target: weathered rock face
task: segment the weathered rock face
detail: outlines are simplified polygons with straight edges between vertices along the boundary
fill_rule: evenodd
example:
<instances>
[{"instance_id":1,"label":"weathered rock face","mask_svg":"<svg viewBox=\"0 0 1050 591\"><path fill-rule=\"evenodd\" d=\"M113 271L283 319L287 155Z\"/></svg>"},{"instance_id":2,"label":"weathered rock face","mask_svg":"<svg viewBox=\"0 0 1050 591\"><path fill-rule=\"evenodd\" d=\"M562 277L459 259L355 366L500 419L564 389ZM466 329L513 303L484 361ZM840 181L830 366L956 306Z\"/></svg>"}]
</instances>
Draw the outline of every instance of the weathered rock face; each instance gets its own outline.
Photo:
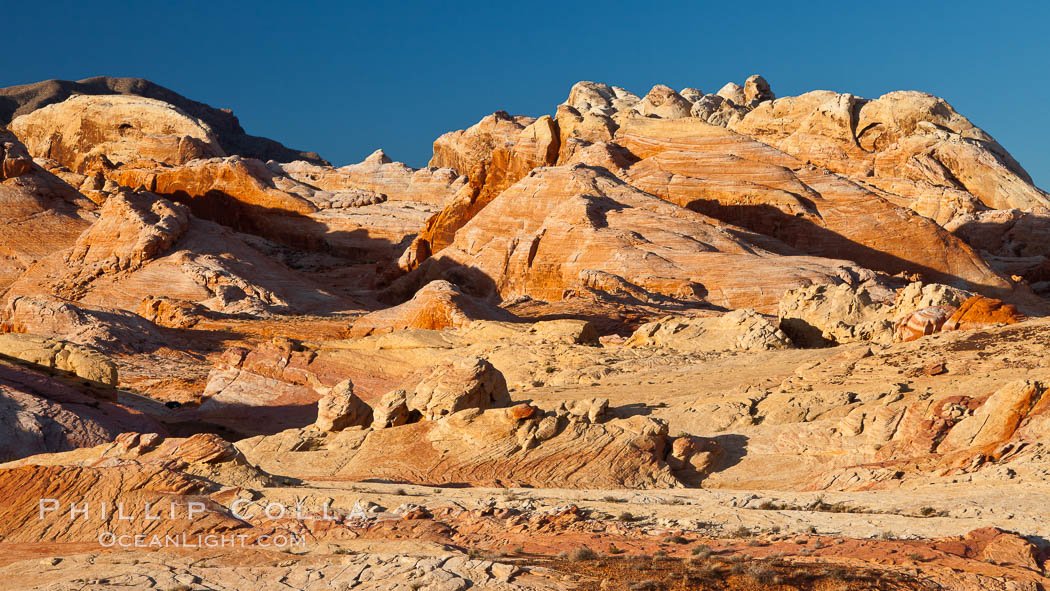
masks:
<instances>
[{"instance_id":1,"label":"weathered rock face","mask_svg":"<svg viewBox=\"0 0 1050 591\"><path fill-rule=\"evenodd\" d=\"M342 430L352 426L359 426L366 427L372 423L373 415L372 409L353 393L353 383L349 380L344 380L335 386L318 401L318 411L315 425L319 430L329 432Z\"/></svg>"},{"instance_id":2,"label":"weathered rock face","mask_svg":"<svg viewBox=\"0 0 1050 591\"><path fill-rule=\"evenodd\" d=\"M509 298L525 295L545 301L560 300L569 293L592 290L614 294L628 294L663 307L697 307L706 303L733 308L749 306L768 311L783 290L802 281L849 281L866 272L846 262L800 256L778 256L775 265L766 264L775 254L747 241L749 236L721 226L706 217L665 202L627 185L603 169L579 166L540 169L505 191L458 232L454 242L404 280L444 277L475 296ZM774 241L763 241L762 246L776 247ZM781 252L792 250L780 244Z\"/></svg>"},{"instance_id":3,"label":"weathered rock face","mask_svg":"<svg viewBox=\"0 0 1050 591\"><path fill-rule=\"evenodd\" d=\"M954 217L945 227L977 249L1000 257L1043 257L1050 256L1050 210L1042 206L1025 210L1013 209L987 211Z\"/></svg>"},{"instance_id":4,"label":"weathered rock face","mask_svg":"<svg viewBox=\"0 0 1050 591\"><path fill-rule=\"evenodd\" d=\"M46 336L108 352L133 353L154 350L167 341L174 346L179 343L160 334L155 325L134 314L122 310L82 306L48 299L19 296L10 298L2 314L2 330L7 332Z\"/></svg>"},{"instance_id":5,"label":"weathered rock face","mask_svg":"<svg viewBox=\"0 0 1050 591\"><path fill-rule=\"evenodd\" d=\"M435 280L422 287L408 302L368 314L354 321L349 330L349 336L356 337L387 333L408 328L439 330L451 327L456 328L466 326L475 320L514 321L516 316L493 305L470 296L454 285L444 280Z\"/></svg>"},{"instance_id":6,"label":"weathered rock face","mask_svg":"<svg viewBox=\"0 0 1050 591\"><path fill-rule=\"evenodd\" d=\"M201 404L195 413L199 418L246 434L269 433L288 428L308 426L317 419L317 404L323 393L329 391L344 378L310 369L316 355L298 343L287 339L277 338L251 351L239 346L227 350L209 374Z\"/></svg>"},{"instance_id":7,"label":"weathered rock face","mask_svg":"<svg viewBox=\"0 0 1050 591\"><path fill-rule=\"evenodd\" d=\"M98 96L78 95L15 118L9 127L22 141L34 156L54 159L76 172L84 173L141 160L150 160L160 164L180 165L196 158L207 158L225 155L213 131L203 122L167 103L152 99L126 95Z\"/></svg>"},{"instance_id":8,"label":"weathered rock face","mask_svg":"<svg viewBox=\"0 0 1050 591\"><path fill-rule=\"evenodd\" d=\"M642 159L627 171L631 184L679 205L777 239L808 254L817 256L851 259L871 269L895 274L901 272L920 273L929 281L997 289L1001 295L1010 291L1010 284L961 241L930 220L894 204L862 186L843 177L810 167L778 150L694 118L669 121L654 119L630 119L617 132L615 140Z\"/></svg>"},{"instance_id":9,"label":"weathered rock face","mask_svg":"<svg viewBox=\"0 0 1050 591\"><path fill-rule=\"evenodd\" d=\"M952 216L936 215L936 205L922 203L923 194L944 194L950 202L958 191L976 196L983 205L995 209L1024 208L1050 204L1047 194L1033 186L1029 175L994 139L960 115L946 101L924 93L909 91L893 92L874 100L826 91L816 91L795 97L785 97L759 106L728 126L732 130L771 145L800 159L867 182L879 188L907 199L918 199L915 210L943 220Z\"/></svg>"},{"instance_id":10,"label":"weathered rock face","mask_svg":"<svg viewBox=\"0 0 1050 591\"><path fill-rule=\"evenodd\" d=\"M34 261L71 246L80 234L93 220L94 204L72 187L34 163L23 145L8 131L0 130L0 236L0 286L6 288Z\"/></svg>"},{"instance_id":11,"label":"weathered rock face","mask_svg":"<svg viewBox=\"0 0 1050 591\"><path fill-rule=\"evenodd\" d=\"M764 317L749 309L742 309L716 317L689 319L667 319L644 324L624 343L624 347L669 347L682 351L704 351L737 350L750 351L783 349L792 347L792 343L784 332Z\"/></svg>"},{"instance_id":12,"label":"weathered rock face","mask_svg":"<svg viewBox=\"0 0 1050 591\"><path fill-rule=\"evenodd\" d=\"M980 251L985 258L1003 274L1012 276L1015 280L1027 282L1035 292L1045 297L1050 293L1050 231L1050 209L1039 207L1026 210L1017 209L984 211L976 213L957 215L945 224L946 228Z\"/></svg>"},{"instance_id":13,"label":"weathered rock face","mask_svg":"<svg viewBox=\"0 0 1050 591\"><path fill-rule=\"evenodd\" d=\"M118 381L117 367L109 358L95 350L85 347L47 337L13 333L0 334L0 354L15 358L45 367L67 371L87 380L114 387Z\"/></svg>"},{"instance_id":14,"label":"weathered rock face","mask_svg":"<svg viewBox=\"0 0 1050 591\"><path fill-rule=\"evenodd\" d=\"M6 362L0 362L0 413L6 426L0 438L0 457L7 461L35 454L64 451L108 442L122 432L135 430L165 433L165 429L150 417L105 399L108 395L90 395L73 381L47 375ZM54 357L54 367L88 373L89 355L78 356L78 350L65 346ZM12 337L4 335L5 354L24 357L31 362L46 366L54 349L43 351L44 343L34 351L24 347L18 350L11 350ZM24 338L21 345L34 345Z\"/></svg>"},{"instance_id":15,"label":"weathered rock face","mask_svg":"<svg viewBox=\"0 0 1050 591\"><path fill-rule=\"evenodd\" d=\"M937 447L937 452L944 453L970 448L983 448L1003 443L1012 438L1025 419L1030 417L1034 418L1045 411L1045 403L1035 408L1047 391L1047 386L1030 380L1021 380L1010 383L995 392L976 408L952 425ZM1035 420L1045 422L1045 418Z\"/></svg>"},{"instance_id":16,"label":"weathered rock face","mask_svg":"<svg viewBox=\"0 0 1050 591\"><path fill-rule=\"evenodd\" d=\"M170 90L143 79L131 78L117 78L100 76L77 81L52 80L0 89L0 96L6 100L0 101L0 125L8 125L14 118L31 113L46 106L65 101L75 95L94 95L140 97L164 102L172 108L204 123L215 134L226 153L265 160L277 160L283 162L302 160L318 164L327 164L315 153L292 150L271 139L247 135L232 112L227 109L218 109L186 98Z\"/></svg>"},{"instance_id":17,"label":"weathered rock face","mask_svg":"<svg viewBox=\"0 0 1050 591\"><path fill-rule=\"evenodd\" d=\"M235 157L221 159L196 160L183 166L170 168L138 167L138 162L109 173L121 185L147 188L159 195L188 205L195 216L214 221L242 232L258 235L295 248L325 251L354 259L394 261L401 253L436 206L421 202L389 201L388 195L350 185L334 190L322 190L275 171L260 161Z\"/></svg>"},{"instance_id":18,"label":"weathered rock face","mask_svg":"<svg viewBox=\"0 0 1050 591\"><path fill-rule=\"evenodd\" d=\"M501 373L486 360L476 357L465 357L440 365L418 384L412 397L407 400L408 411L418 411L425 420L435 420L465 409L484 409L506 406L510 400L505 379Z\"/></svg>"},{"instance_id":19,"label":"weathered rock face","mask_svg":"<svg viewBox=\"0 0 1050 591\"><path fill-rule=\"evenodd\" d=\"M52 253L33 264L7 293L8 298L46 294L92 306L117 307L131 311L138 310L143 299L155 294L158 280L164 282L167 296L226 313L264 314L294 306L303 311L313 308L343 305L338 297L324 292L308 280L249 246L233 232L214 223L192 218L185 206L173 203L148 192L133 193L124 189L108 198L93 226L78 237L69 251Z\"/></svg>"},{"instance_id":20,"label":"weathered rock face","mask_svg":"<svg viewBox=\"0 0 1050 591\"><path fill-rule=\"evenodd\" d=\"M468 129L447 133L434 142L434 155L430 162L430 167L449 167L466 175L470 180L441 211L429 220L416 240L427 246L415 245L416 249L426 248L431 252L437 252L451 243L457 231L505 189L519 180L535 167L552 165L556 162L560 143L557 125L550 116L538 118L513 117L499 110Z\"/></svg>"},{"instance_id":21,"label":"weathered rock face","mask_svg":"<svg viewBox=\"0 0 1050 591\"><path fill-rule=\"evenodd\" d=\"M167 437L163 433L127 431L117 435L113 440L92 447L63 452L35 455L5 464L3 468L16 468L28 466L59 466L101 469L129 464L167 468L184 474L197 476L211 483L231 487L245 487L260 488L274 485L275 481L270 475L249 464L237 448L217 435L208 433L199 433L185 438ZM205 491L212 487L206 486Z\"/></svg>"},{"instance_id":22,"label":"weathered rock face","mask_svg":"<svg viewBox=\"0 0 1050 591\"><path fill-rule=\"evenodd\" d=\"M31 463L35 458L10 468L0 469L0 491L8 501L0 507L0 513L8 524L0 533L7 542L38 543L98 543L100 523L113 535L136 535L148 530L148 536L193 536L237 532L243 534L252 534L249 524L232 516L213 499L221 497L218 485L205 478L195 477L192 472L203 472L213 477L215 470L181 470L192 465L177 452L170 456L173 445L168 444L164 452L151 454L127 453L128 459L111 457L92 466L48 462L46 456L43 463ZM88 518L71 519L69 509L71 502L88 509ZM204 502L204 510L196 514L188 514L188 501ZM143 526L145 506L152 506L154 518L148 526ZM112 509L118 501L125 509L124 518L117 519ZM165 460L142 460L149 455L169 455ZM54 499L57 503L45 504L42 512L40 499ZM204 441L181 440L198 446ZM173 503L180 508L173 514L169 509ZM99 453L102 448L96 448L88 453ZM108 509L103 517L103 503Z\"/></svg>"},{"instance_id":23,"label":"weathered rock face","mask_svg":"<svg viewBox=\"0 0 1050 591\"><path fill-rule=\"evenodd\" d=\"M101 275L135 271L148 261L166 253L178 238L184 234L189 224L189 213L187 208L162 199L153 201L147 197L125 192L108 198L99 212L100 219L81 235L64 261L70 269L76 269L60 284L55 286L55 292L71 299L76 299L83 295L86 285Z\"/></svg>"}]
</instances>

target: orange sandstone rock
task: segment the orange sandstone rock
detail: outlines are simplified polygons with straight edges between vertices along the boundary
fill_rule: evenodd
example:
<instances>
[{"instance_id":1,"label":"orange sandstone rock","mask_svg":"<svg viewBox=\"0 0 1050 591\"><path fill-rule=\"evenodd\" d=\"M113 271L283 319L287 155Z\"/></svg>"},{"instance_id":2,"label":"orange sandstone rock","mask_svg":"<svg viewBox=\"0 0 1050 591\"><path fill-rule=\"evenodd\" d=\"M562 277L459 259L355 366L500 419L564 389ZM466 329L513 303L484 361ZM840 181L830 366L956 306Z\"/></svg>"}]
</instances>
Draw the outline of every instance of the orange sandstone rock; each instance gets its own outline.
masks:
<instances>
[{"instance_id":1,"label":"orange sandstone rock","mask_svg":"<svg viewBox=\"0 0 1050 591\"><path fill-rule=\"evenodd\" d=\"M961 305L944 324L943 330L969 330L996 324L1013 324L1024 320L1025 316L1019 313L1015 305L1005 303L999 300L982 296L973 296Z\"/></svg>"}]
</instances>

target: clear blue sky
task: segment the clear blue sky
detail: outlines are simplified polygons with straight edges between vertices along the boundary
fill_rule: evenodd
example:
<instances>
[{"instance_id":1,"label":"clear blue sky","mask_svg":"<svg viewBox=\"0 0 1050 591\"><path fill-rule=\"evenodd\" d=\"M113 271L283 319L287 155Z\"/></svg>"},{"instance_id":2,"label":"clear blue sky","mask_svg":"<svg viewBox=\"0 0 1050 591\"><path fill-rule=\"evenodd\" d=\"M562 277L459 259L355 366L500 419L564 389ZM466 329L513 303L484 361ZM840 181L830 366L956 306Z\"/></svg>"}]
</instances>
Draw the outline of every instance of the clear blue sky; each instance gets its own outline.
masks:
<instances>
[{"instance_id":1,"label":"clear blue sky","mask_svg":"<svg viewBox=\"0 0 1050 591\"><path fill-rule=\"evenodd\" d=\"M193 99L234 110L249 133L271 137L292 147L316 151L337 165L356 162L380 146L392 157L420 167L429 159L432 140L445 131L463 128L496 109L529 116L553 112L574 82L584 79L619 85L642 95L656 82L713 92L729 80L741 82L751 73L763 73L779 96L825 88L870 97L900 89L923 90L946 98L956 109L997 138L1027 168L1040 186L1050 189L1050 160L1044 141L1050 130L1050 39L1050 2L893 0L658 2L525 2L379 2L255 2L239 5L221 2L12 2L5 6L4 51L0 53L0 87L54 78L77 79L98 75L145 77Z\"/></svg>"}]
</instances>

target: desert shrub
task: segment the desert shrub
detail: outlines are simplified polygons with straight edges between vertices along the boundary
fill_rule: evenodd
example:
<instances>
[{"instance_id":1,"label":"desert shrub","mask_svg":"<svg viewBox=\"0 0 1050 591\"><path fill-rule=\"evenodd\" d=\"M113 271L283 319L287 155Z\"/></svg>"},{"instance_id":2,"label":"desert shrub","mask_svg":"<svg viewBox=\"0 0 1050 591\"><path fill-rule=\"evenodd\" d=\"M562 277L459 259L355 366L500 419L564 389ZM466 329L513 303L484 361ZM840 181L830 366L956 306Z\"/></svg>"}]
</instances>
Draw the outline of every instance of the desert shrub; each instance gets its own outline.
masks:
<instances>
[{"instance_id":1,"label":"desert shrub","mask_svg":"<svg viewBox=\"0 0 1050 591\"><path fill-rule=\"evenodd\" d=\"M771 584L776 573L772 570L760 564L754 564L747 569L747 575L758 583L765 584Z\"/></svg>"},{"instance_id":2,"label":"desert shrub","mask_svg":"<svg viewBox=\"0 0 1050 591\"><path fill-rule=\"evenodd\" d=\"M597 554L589 548L584 546L573 549L568 555L569 560L574 561L580 561L593 560L597 558Z\"/></svg>"}]
</instances>

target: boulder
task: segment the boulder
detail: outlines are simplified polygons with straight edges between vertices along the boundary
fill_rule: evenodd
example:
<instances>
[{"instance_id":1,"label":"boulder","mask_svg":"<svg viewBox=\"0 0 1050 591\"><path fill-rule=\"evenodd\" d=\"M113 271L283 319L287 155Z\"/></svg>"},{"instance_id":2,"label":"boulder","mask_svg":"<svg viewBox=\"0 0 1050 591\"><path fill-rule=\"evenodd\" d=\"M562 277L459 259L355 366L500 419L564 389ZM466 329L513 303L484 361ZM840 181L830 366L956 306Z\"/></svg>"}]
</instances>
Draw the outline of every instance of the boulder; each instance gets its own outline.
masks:
<instances>
[{"instance_id":1,"label":"boulder","mask_svg":"<svg viewBox=\"0 0 1050 591\"><path fill-rule=\"evenodd\" d=\"M899 342L906 342L939 332L947 321L956 311L956 307L946 306L933 306L919 309L898 320L894 326L894 341Z\"/></svg>"},{"instance_id":2,"label":"boulder","mask_svg":"<svg viewBox=\"0 0 1050 591\"><path fill-rule=\"evenodd\" d=\"M974 296L974 293L947 285L932 283L912 282L898 290L894 302L894 310L895 318L899 321L914 312L924 308L935 307L958 308L968 299Z\"/></svg>"},{"instance_id":3,"label":"boulder","mask_svg":"<svg viewBox=\"0 0 1050 591\"><path fill-rule=\"evenodd\" d=\"M744 100L746 105L752 108L765 101L770 101L776 98L770 87L769 83L761 76L756 74L747 78L744 87Z\"/></svg>"},{"instance_id":4,"label":"boulder","mask_svg":"<svg viewBox=\"0 0 1050 591\"><path fill-rule=\"evenodd\" d=\"M602 419L608 416L609 402L608 398L592 398L562 402L554 412L560 415L564 413L572 416L579 420L584 420L591 423L598 422Z\"/></svg>"},{"instance_id":5,"label":"boulder","mask_svg":"<svg viewBox=\"0 0 1050 591\"><path fill-rule=\"evenodd\" d=\"M642 116L669 119L676 119L684 117L689 117L693 104L668 86L662 85L656 85L650 91L635 107Z\"/></svg>"},{"instance_id":6,"label":"boulder","mask_svg":"<svg viewBox=\"0 0 1050 591\"><path fill-rule=\"evenodd\" d=\"M674 472L677 477L687 484L697 486L704 478L718 467L725 454L723 447L715 439L695 436L676 437L669 449L666 460L669 468Z\"/></svg>"},{"instance_id":7,"label":"boulder","mask_svg":"<svg viewBox=\"0 0 1050 591\"><path fill-rule=\"evenodd\" d=\"M733 82L729 82L722 87L716 94L718 96L737 105L745 105L747 102L745 91L739 84Z\"/></svg>"},{"instance_id":8,"label":"boulder","mask_svg":"<svg viewBox=\"0 0 1050 591\"><path fill-rule=\"evenodd\" d=\"M9 131L0 129L0 181L18 177L30 173L34 167L34 163L25 146Z\"/></svg>"},{"instance_id":9,"label":"boulder","mask_svg":"<svg viewBox=\"0 0 1050 591\"><path fill-rule=\"evenodd\" d=\"M425 420L436 420L464 409L485 409L509 405L510 400L505 379L501 373L486 360L478 357L466 356L449 361L438 366L416 386L414 393L408 401L408 410L419 412Z\"/></svg>"},{"instance_id":10,"label":"boulder","mask_svg":"<svg viewBox=\"0 0 1050 591\"><path fill-rule=\"evenodd\" d=\"M982 296L973 296L962 303L959 307L944 324L943 330L947 331L956 330L970 330L1000 324L1012 324L1023 321L1027 318L1018 311L1016 306L1008 304L996 299Z\"/></svg>"},{"instance_id":11,"label":"boulder","mask_svg":"<svg viewBox=\"0 0 1050 591\"><path fill-rule=\"evenodd\" d=\"M332 388L318 400L318 411L315 425L319 430L327 432L340 431L352 426L368 427L373 421L373 409L354 394L353 383L349 380L344 380Z\"/></svg>"},{"instance_id":12,"label":"boulder","mask_svg":"<svg viewBox=\"0 0 1050 591\"><path fill-rule=\"evenodd\" d=\"M183 300L161 296L147 295L141 302L139 306L135 311L138 315L160 326L183 329L195 327L206 315L206 309L201 305Z\"/></svg>"},{"instance_id":13,"label":"boulder","mask_svg":"<svg viewBox=\"0 0 1050 591\"><path fill-rule=\"evenodd\" d=\"M371 426L374 429L381 429L395 427L408 423L411 417L407 402L407 392L403 389L395 389L382 396L375 404L372 409L373 419Z\"/></svg>"}]
</instances>

